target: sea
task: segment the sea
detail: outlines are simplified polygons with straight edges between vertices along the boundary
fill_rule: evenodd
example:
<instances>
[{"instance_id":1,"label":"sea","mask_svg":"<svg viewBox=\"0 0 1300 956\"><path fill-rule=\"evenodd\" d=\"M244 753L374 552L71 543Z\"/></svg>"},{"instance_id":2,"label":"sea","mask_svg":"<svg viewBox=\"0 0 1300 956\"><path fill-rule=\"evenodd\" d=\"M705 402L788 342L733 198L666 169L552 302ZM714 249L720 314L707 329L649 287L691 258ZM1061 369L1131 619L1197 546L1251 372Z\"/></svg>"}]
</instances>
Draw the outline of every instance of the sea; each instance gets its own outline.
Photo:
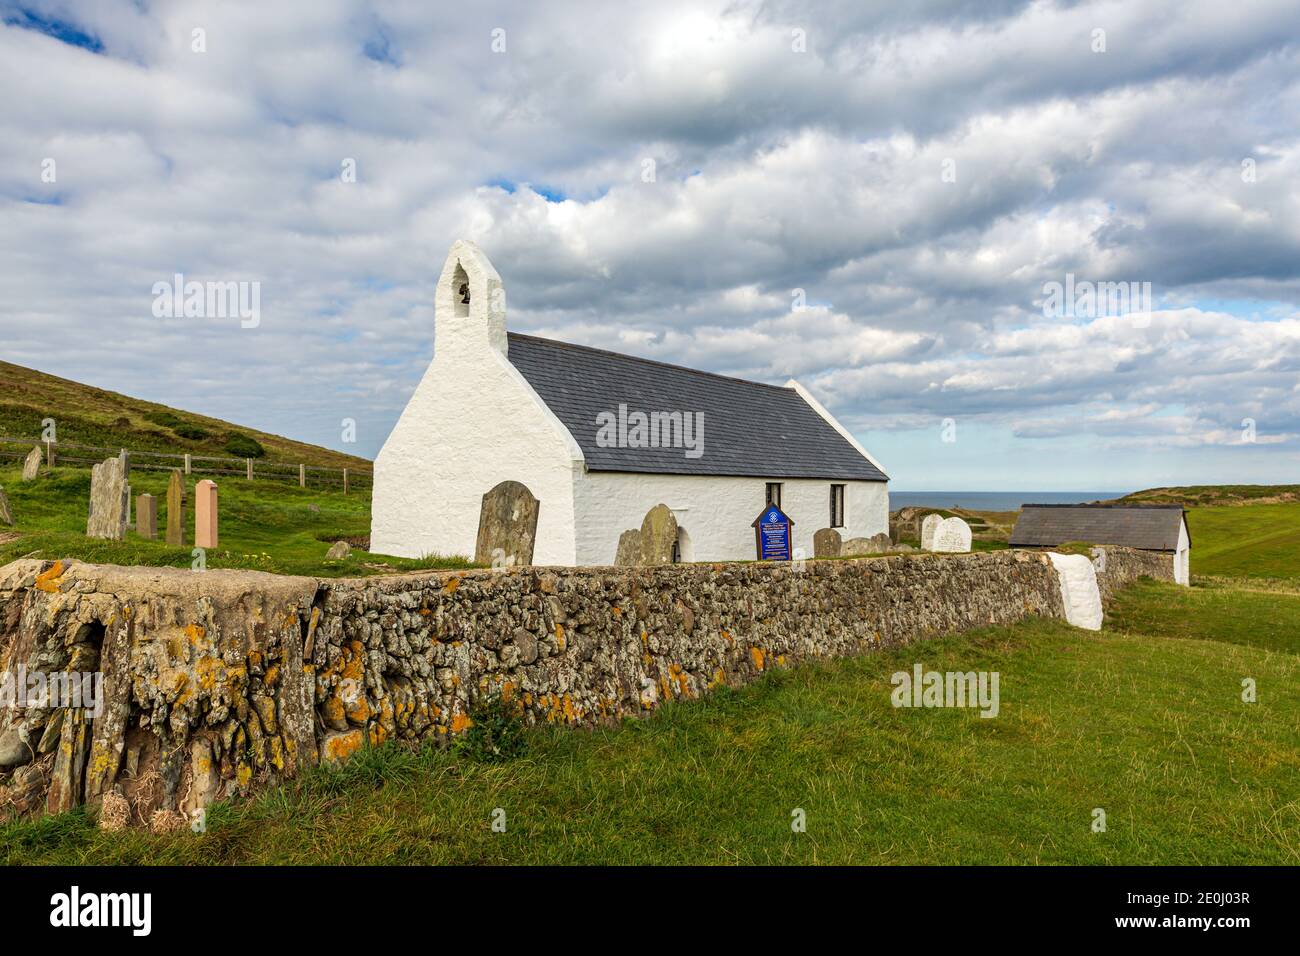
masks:
<instances>
[{"instance_id":1,"label":"sea","mask_svg":"<svg viewBox=\"0 0 1300 956\"><path fill-rule=\"evenodd\" d=\"M1040 492L1033 491L989 492L954 491L897 492L891 489L889 493L889 506L892 511L909 506L940 508L950 508L954 507L982 511L1018 511L1025 503L1048 504L1072 504L1117 498L1128 492L1122 491Z\"/></svg>"}]
</instances>

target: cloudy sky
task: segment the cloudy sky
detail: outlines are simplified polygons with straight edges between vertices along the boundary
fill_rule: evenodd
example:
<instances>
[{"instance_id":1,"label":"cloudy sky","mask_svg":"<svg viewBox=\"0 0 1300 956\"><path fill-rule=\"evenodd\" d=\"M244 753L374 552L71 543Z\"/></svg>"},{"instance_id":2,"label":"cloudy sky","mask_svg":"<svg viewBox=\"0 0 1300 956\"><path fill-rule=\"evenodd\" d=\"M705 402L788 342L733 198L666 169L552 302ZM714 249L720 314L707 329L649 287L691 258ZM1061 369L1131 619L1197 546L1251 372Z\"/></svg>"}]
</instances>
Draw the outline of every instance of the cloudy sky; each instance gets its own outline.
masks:
<instances>
[{"instance_id":1,"label":"cloudy sky","mask_svg":"<svg viewBox=\"0 0 1300 956\"><path fill-rule=\"evenodd\" d=\"M376 453L433 353L432 285L454 238L476 239L504 277L510 328L775 383L798 377L859 437L891 473L894 489L1123 490L1159 484L1300 481L1300 3L1263 0L1075 3L958 0L793 2L493 3L0 0L0 359L366 456ZM179 272L188 280L260 282L261 319L155 317L153 286ZM1151 301L1098 305L1080 291L1097 282L1137 283ZM343 444L342 419L358 421L356 445ZM1052 295L1070 277L1075 296Z\"/></svg>"}]
</instances>

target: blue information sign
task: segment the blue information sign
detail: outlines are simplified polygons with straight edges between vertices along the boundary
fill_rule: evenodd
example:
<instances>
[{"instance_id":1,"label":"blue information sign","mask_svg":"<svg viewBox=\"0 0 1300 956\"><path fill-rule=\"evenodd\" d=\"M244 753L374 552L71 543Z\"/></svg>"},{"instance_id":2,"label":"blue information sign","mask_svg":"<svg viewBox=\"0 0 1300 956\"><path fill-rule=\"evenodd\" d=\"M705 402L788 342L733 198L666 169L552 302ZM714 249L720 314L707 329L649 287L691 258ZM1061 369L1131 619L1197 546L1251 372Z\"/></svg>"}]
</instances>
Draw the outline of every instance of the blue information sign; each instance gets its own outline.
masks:
<instances>
[{"instance_id":1,"label":"blue information sign","mask_svg":"<svg viewBox=\"0 0 1300 956\"><path fill-rule=\"evenodd\" d=\"M757 556L759 560L791 560L791 528L794 522L776 505L768 505L753 523L756 533Z\"/></svg>"}]
</instances>

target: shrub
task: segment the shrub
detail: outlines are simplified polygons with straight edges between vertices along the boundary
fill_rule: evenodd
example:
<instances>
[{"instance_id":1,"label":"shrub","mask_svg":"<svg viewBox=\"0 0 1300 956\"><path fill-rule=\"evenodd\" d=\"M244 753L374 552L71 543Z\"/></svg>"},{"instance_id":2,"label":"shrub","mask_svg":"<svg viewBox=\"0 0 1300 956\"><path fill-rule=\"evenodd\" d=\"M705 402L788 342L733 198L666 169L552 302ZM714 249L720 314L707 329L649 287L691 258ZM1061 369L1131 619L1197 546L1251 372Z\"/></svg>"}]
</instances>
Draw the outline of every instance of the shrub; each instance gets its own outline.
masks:
<instances>
[{"instance_id":1,"label":"shrub","mask_svg":"<svg viewBox=\"0 0 1300 956\"><path fill-rule=\"evenodd\" d=\"M201 440L209 437L209 432L203 428L197 425L182 423L173 427L174 433L180 437L191 440Z\"/></svg>"},{"instance_id":2,"label":"shrub","mask_svg":"<svg viewBox=\"0 0 1300 956\"><path fill-rule=\"evenodd\" d=\"M145 419L151 423L174 429L177 426L183 424L182 420L178 416L171 412L167 411L158 411L145 414Z\"/></svg>"},{"instance_id":3,"label":"shrub","mask_svg":"<svg viewBox=\"0 0 1300 956\"><path fill-rule=\"evenodd\" d=\"M481 697L470 710L470 726L454 739L453 749L458 755L480 762L502 762L521 756L526 750L525 725L519 708L503 699L499 693L486 697Z\"/></svg>"},{"instance_id":4,"label":"shrub","mask_svg":"<svg viewBox=\"0 0 1300 956\"><path fill-rule=\"evenodd\" d=\"M224 448L226 452L236 457L245 458L260 458L265 456L266 452L263 446L252 437L238 433L232 433L228 435Z\"/></svg>"}]
</instances>

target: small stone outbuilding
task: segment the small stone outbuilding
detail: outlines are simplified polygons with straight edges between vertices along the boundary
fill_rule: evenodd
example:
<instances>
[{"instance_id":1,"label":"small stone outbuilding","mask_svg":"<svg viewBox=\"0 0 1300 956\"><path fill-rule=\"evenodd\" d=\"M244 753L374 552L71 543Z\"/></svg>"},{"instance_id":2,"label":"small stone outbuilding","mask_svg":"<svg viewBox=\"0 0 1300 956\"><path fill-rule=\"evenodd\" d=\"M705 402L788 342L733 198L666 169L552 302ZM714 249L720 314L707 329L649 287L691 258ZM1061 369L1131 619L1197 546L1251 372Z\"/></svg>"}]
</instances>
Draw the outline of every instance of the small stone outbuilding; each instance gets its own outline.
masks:
<instances>
[{"instance_id":1,"label":"small stone outbuilding","mask_svg":"<svg viewBox=\"0 0 1300 956\"><path fill-rule=\"evenodd\" d=\"M1188 585L1190 580L1190 540L1184 508L1180 505L1085 505L1025 504L1009 539L1011 547L1034 548L1053 548L1072 542L1119 546L1168 554L1173 565L1173 576L1176 583Z\"/></svg>"}]
</instances>

